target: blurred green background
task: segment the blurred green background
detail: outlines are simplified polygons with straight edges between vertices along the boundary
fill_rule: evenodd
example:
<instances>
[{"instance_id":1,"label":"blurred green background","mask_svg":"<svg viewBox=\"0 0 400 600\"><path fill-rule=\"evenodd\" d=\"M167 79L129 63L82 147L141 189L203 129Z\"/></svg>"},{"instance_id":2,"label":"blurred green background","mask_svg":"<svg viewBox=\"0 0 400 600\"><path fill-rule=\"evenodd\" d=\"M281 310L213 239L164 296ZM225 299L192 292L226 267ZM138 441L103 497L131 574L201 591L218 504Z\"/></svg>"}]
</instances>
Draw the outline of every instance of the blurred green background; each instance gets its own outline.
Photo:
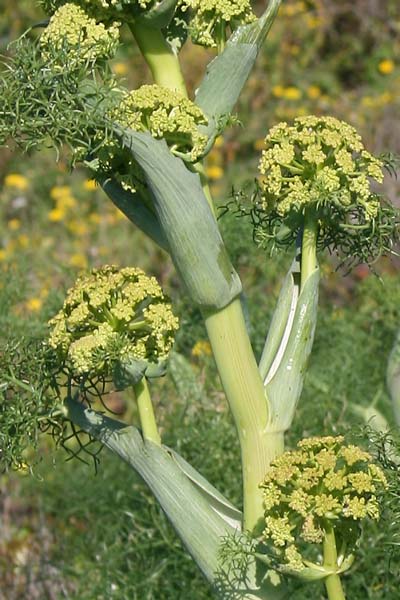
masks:
<instances>
[{"instance_id":1,"label":"blurred green background","mask_svg":"<svg viewBox=\"0 0 400 600\"><path fill-rule=\"evenodd\" d=\"M3 339L0 352L4 352L7 340L39 338L46 334L46 323L62 302L64 293L81 270L102 264L137 265L157 276L173 300L182 325L175 349L187 357L196 381L196 402L191 401L189 390L167 378L153 386L157 413L166 444L172 445L235 502L240 503L239 455L235 436L199 313L190 305L167 258L112 206L83 169L70 172L62 154L57 163L52 152L22 156L3 149L0 153L0 327ZM26 468L0 476L0 600L45 599L200 600L213 597L145 487L125 466L104 452L96 475L92 462L67 461L63 449L55 450L50 436L43 436L38 456L26 454L27 465L36 462L31 476ZM398 0L284 0L280 13L237 108L242 125L224 133L207 159L206 167L216 201L223 206L231 192L256 176L258 157L268 128L277 122L308 114L335 115L358 128L369 151L400 153L400 6ZM373 402L392 426L394 422L385 384L386 361L400 323L399 260L382 258L372 273L364 266L357 267L348 277L336 269L335 257L324 258L321 306L314 350L299 411L288 444L305 435L342 431L349 424L363 424L363 415L353 407L368 408ZM229 215L220 224L233 260L242 277L247 297L252 340L259 354L290 255L271 258L253 246L250 225ZM349 599L397 600L400 558L385 545L385 529L371 525L365 534L357 568L344 580ZM44 16L32 1L3 0L0 21L0 50L6 54L8 43ZM126 44L113 64L114 71L132 88L149 81L149 74L126 31ZM181 53L184 72L191 92L197 88L212 53L188 44ZM130 398L113 394L108 401L120 419L131 412ZM293 586L293 599L323 598L323 589L316 585L307 589ZM400 183L387 175L384 192L399 206ZM255 2L256 10L262 10L263 3Z\"/></svg>"}]
</instances>

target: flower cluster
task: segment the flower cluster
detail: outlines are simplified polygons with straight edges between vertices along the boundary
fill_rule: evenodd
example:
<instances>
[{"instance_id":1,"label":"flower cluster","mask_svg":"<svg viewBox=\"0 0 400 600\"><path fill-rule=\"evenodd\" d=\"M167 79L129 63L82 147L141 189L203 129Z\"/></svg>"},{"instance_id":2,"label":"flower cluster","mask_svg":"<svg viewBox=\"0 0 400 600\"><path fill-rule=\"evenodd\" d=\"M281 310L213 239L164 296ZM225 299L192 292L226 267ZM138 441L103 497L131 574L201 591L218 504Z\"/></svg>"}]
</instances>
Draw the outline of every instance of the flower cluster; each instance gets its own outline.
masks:
<instances>
[{"instance_id":1,"label":"flower cluster","mask_svg":"<svg viewBox=\"0 0 400 600\"><path fill-rule=\"evenodd\" d=\"M49 341L50 346L55 349L66 366L75 378L113 375L115 368L135 362L158 363L165 360L172 346L175 332L178 328L178 320L172 313L171 306L154 277L149 277L139 268L124 268L120 270L113 266L105 266L79 278L74 287L69 290L62 309L49 323L51 330Z\"/></svg>"},{"instance_id":2,"label":"flower cluster","mask_svg":"<svg viewBox=\"0 0 400 600\"><path fill-rule=\"evenodd\" d=\"M194 103L180 93L158 85L143 85L138 89L126 94L115 111L115 121L122 126L138 131L149 131L154 138L165 138L172 152L176 154L190 154L191 161L196 161L201 155L205 148L208 138L197 130L199 125L207 125L207 119L201 109Z\"/></svg>"},{"instance_id":3,"label":"flower cluster","mask_svg":"<svg viewBox=\"0 0 400 600\"><path fill-rule=\"evenodd\" d=\"M47 27L40 37L40 47L44 58L53 56L57 51L68 50L68 60L72 60L74 56L80 61L91 62L112 57L116 50L119 39L119 23L115 22L106 28L103 23L97 23L95 19L90 17L83 9L73 3L65 3L52 16Z\"/></svg>"},{"instance_id":4,"label":"flower cluster","mask_svg":"<svg viewBox=\"0 0 400 600\"><path fill-rule=\"evenodd\" d=\"M333 528L339 543L348 547L354 544L359 534L359 522L367 517L377 520L380 516L378 496L387 486L386 478L382 470L372 462L372 456L355 445L343 445L344 439L341 435L301 439L295 451L287 451L273 462L261 486L264 490L265 522L264 539L273 545L275 554L282 569L295 574L299 573L311 564L305 557L309 545L322 544L328 529Z\"/></svg>"},{"instance_id":5,"label":"flower cluster","mask_svg":"<svg viewBox=\"0 0 400 600\"><path fill-rule=\"evenodd\" d=\"M383 163L365 150L360 137L353 127L332 117L307 116L296 118L292 127L283 121L271 129L265 140L266 148L263 152L259 167L261 174L262 204L265 211L275 211L282 217L292 213L303 213L307 207L329 204L346 209L353 205L360 205L364 218L368 221L376 217L379 209L379 199L371 192L370 179L383 183Z\"/></svg>"},{"instance_id":6,"label":"flower cluster","mask_svg":"<svg viewBox=\"0 0 400 600\"><path fill-rule=\"evenodd\" d=\"M207 136L200 133L198 127L207 124L207 119L199 107L180 93L154 84L142 86L136 90L121 95L121 101L108 113L108 118L120 126L137 131L149 131L155 139L164 139L173 153L194 162L200 157L206 146ZM142 173L139 167L129 151L121 147L117 141L111 139L99 153L99 169L102 173L109 174L117 179L125 189L133 191L141 189L144 185Z\"/></svg>"},{"instance_id":7,"label":"flower cluster","mask_svg":"<svg viewBox=\"0 0 400 600\"><path fill-rule=\"evenodd\" d=\"M74 4L80 7L86 12L98 20L106 21L111 21L117 19L131 19L138 12L149 9L154 3L154 0L73 0ZM67 0L40 0L45 12L52 14L61 6L65 5Z\"/></svg>"},{"instance_id":8,"label":"flower cluster","mask_svg":"<svg viewBox=\"0 0 400 600\"><path fill-rule=\"evenodd\" d=\"M251 5L249 0L182 0L181 7L183 10L190 9L193 13L193 17L190 22L189 27L189 32L194 43L208 47L216 47L226 39L226 31L228 26L232 32L240 25L254 21L256 17L252 10Z\"/></svg>"},{"instance_id":9,"label":"flower cluster","mask_svg":"<svg viewBox=\"0 0 400 600\"><path fill-rule=\"evenodd\" d=\"M249 197L243 192L235 193L228 206L231 211L239 215L251 217L254 229L253 238L259 246L271 250L291 247L298 239L306 220L311 218L317 226L317 248L321 250L327 248L338 253L349 267L362 262L371 264L383 254L390 254L399 237L399 210L383 196L373 190L372 186L383 182L383 168L390 170L388 161L383 162L365 150L360 137L353 127L332 117L305 116L297 118L291 126L283 121L271 129L265 140L266 147L262 154L259 166L261 177L254 193Z\"/></svg>"}]
</instances>

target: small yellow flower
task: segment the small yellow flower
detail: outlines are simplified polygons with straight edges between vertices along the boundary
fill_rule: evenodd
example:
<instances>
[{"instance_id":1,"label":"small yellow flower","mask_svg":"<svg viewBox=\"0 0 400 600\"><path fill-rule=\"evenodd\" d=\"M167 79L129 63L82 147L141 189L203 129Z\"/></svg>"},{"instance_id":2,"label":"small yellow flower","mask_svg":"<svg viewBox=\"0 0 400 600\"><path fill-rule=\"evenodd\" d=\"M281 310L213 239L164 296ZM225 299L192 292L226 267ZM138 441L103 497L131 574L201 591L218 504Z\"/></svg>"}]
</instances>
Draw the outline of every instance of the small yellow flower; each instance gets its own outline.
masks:
<instances>
[{"instance_id":1,"label":"small yellow flower","mask_svg":"<svg viewBox=\"0 0 400 600\"><path fill-rule=\"evenodd\" d=\"M116 76L123 76L127 74L128 72L128 66L126 63L122 62L115 62L113 66L113 70Z\"/></svg>"},{"instance_id":2,"label":"small yellow flower","mask_svg":"<svg viewBox=\"0 0 400 600\"><path fill-rule=\"evenodd\" d=\"M224 174L224 173L223 169L219 166L215 165L213 165L206 168L206 174L209 179L213 180L217 180L222 178Z\"/></svg>"},{"instance_id":3,"label":"small yellow flower","mask_svg":"<svg viewBox=\"0 0 400 600\"><path fill-rule=\"evenodd\" d=\"M10 231L17 231L21 226L21 222L18 218L14 218L9 220L7 226Z\"/></svg>"},{"instance_id":4,"label":"small yellow flower","mask_svg":"<svg viewBox=\"0 0 400 600\"><path fill-rule=\"evenodd\" d=\"M88 265L88 261L86 256L80 253L76 253L72 255L71 255L69 260L69 264L74 267L76 267L80 269L86 269Z\"/></svg>"},{"instance_id":5,"label":"small yellow flower","mask_svg":"<svg viewBox=\"0 0 400 600\"><path fill-rule=\"evenodd\" d=\"M272 87L272 93L275 97L279 97L278 98L283 96L285 92L285 88L282 86L280 85L276 85Z\"/></svg>"},{"instance_id":6,"label":"small yellow flower","mask_svg":"<svg viewBox=\"0 0 400 600\"><path fill-rule=\"evenodd\" d=\"M87 179L89 180L85 180L83 184L84 189L88 191L95 191L97 187L96 181L92 179Z\"/></svg>"},{"instance_id":7,"label":"small yellow flower","mask_svg":"<svg viewBox=\"0 0 400 600\"><path fill-rule=\"evenodd\" d=\"M321 95L321 90L318 86L314 85L310 85L307 90L307 94L310 99L316 99L320 97Z\"/></svg>"},{"instance_id":8,"label":"small yellow flower","mask_svg":"<svg viewBox=\"0 0 400 600\"><path fill-rule=\"evenodd\" d=\"M54 200L56 201L61 198L72 195L71 194L71 188L68 186L54 186L50 191L50 197Z\"/></svg>"},{"instance_id":9,"label":"small yellow flower","mask_svg":"<svg viewBox=\"0 0 400 600\"><path fill-rule=\"evenodd\" d=\"M209 342L205 340L200 340L195 343L195 344L192 349L191 353L193 357L211 356L212 352L211 346Z\"/></svg>"},{"instance_id":10,"label":"small yellow flower","mask_svg":"<svg viewBox=\"0 0 400 600\"><path fill-rule=\"evenodd\" d=\"M289 100L297 100L301 98L302 94L301 90L294 86L288 86L284 91L284 97Z\"/></svg>"},{"instance_id":11,"label":"small yellow flower","mask_svg":"<svg viewBox=\"0 0 400 600\"><path fill-rule=\"evenodd\" d=\"M214 144L214 148L220 148L222 147L224 143L224 139L222 135L219 135L215 140Z\"/></svg>"},{"instance_id":12,"label":"small yellow flower","mask_svg":"<svg viewBox=\"0 0 400 600\"><path fill-rule=\"evenodd\" d=\"M15 173L11 173L5 177L4 184L7 187L13 188L17 189L21 191L25 191L29 186L28 180L25 176Z\"/></svg>"},{"instance_id":13,"label":"small yellow flower","mask_svg":"<svg viewBox=\"0 0 400 600\"><path fill-rule=\"evenodd\" d=\"M0 262L4 262L7 258L7 251L4 249L0 249Z\"/></svg>"},{"instance_id":14,"label":"small yellow flower","mask_svg":"<svg viewBox=\"0 0 400 600\"><path fill-rule=\"evenodd\" d=\"M97 213L93 212L91 213L90 213L88 218L89 218L90 223L97 225L101 222L101 216Z\"/></svg>"},{"instance_id":15,"label":"small yellow flower","mask_svg":"<svg viewBox=\"0 0 400 600\"><path fill-rule=\"evenodd\" d=\"M72 219L74 220L69 221L67 225L68 230L75 235L79 236L83 236L87 234L89 230L89 229L87 225L84 221L80 221L76 219Z\"/></svg>"},{"instance_id":16,"label":"small yellow flower","mask_svg":"<svg viewBox=\"0 0 400 600\"><path fill-rule=\"evenodd\" d=\"M390 59L384 59L379 63L378 68L379 72L385 75L391 74L394 70L395 66L394 62Z\"/></svg>"},{"instance_id":17,"label":"small yellow flower","mask_svg":"<svg viewBox=\"0 0 400 600\"><path fill-rule=\"evenodd\" d=\"M20 234L17 239L17 241L20 247L22 248L26 248L29 244L30 241L28 236L25 234Z\"/></svg>"},{"instance_id":18,"label":"small yellow flower","mask_svg":"<svg viewBox=\"0 0 400 600\"><path fill-rule=\"evenodd\" d=\"M48 212L48 219L52 222L58 222L63 220L65 216L65 212L64 210L59 208L55 208Z\"/></svg>"},{"instance_id":19,"label":"small yellow flower","mask_svg":"<svg viewBox=\"0 0 400 600\"><path fill-rule=\"evenodd\" d=\"M318 17L312 15L308 15L306 19L306 23L309 29L315 29L319 27L322 23L322 20Z\"/></svg>"},{"instance_id":20,"label":"small yellow flower","mask_svg":"<svg viewBox=\"0 0 400 600\"><path fill-rule=\"evenodd\" d=\"M69 195L65 195L58 198L57 197L56 204L56 208L62 210L68 209L76 207L77 203L77 201L73 196Z\"/></svg>"},{"instance_id":21,"label":"small yellow flower","mask_svg":"<svg viewBox=\"0 0 400 600\"><path fill-rule=\"evenodd\" d=\"M28 311L32 312L36 312L40 311L41 308L43 303L41 298L35 297L31 297L26 303L26 307Z\"/></svg>"}]
</instances>

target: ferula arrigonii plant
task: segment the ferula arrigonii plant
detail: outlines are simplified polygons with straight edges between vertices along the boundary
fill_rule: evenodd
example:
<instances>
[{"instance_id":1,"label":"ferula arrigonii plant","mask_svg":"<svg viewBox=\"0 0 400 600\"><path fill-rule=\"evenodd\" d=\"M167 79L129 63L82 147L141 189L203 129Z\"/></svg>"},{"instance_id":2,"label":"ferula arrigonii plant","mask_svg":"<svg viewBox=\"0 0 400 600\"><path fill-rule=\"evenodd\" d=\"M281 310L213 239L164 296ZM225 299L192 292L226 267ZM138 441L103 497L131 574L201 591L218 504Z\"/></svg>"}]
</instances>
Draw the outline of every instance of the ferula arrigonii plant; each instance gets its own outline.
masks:
<instances>
[{"instance_id":1,"label":"ferula arrigonii plant","mask_svg":"<svg viewBox=\"0 0 400 600\"><path fill-rule=\"evenodd\" d=\"M330 116L308 116L274 126L267 135L256 186L249 203L244 192L235 194L234 209L255 222L255 239L263 246L284 247L293 253L293 264L284 281L259 361L253 352L244 316L241 279L232 264L219 229L218 216L202 162L225 127L232 121L232 112L280 7L280 0L270 0L259 18L248 0L45 1L41 3L51 18L39 37L22 36L1 73L0 142L29 150L42 147L69 150L70 165L84 165L114 204L170 257L187 295L204 320L219 376L235 423L241 457L242 512L171 448L164 447L151 397L152 378L167 374L169 361L191 371L185 357L170 355L179 320L158 283L138 267L101 267L81 276L68 292L63 306L50 322L50 333L45 345L52 358L49 379L56 393L61 436L68 420L75 431L86 432L128 463L149 486L193 559L220 598L250 600L274 600L287 597L290 575L300 575L307 587L310 580L325 581L329 600L342 600L344 593L339 577L357 558L353 550L358 541L359 523L365 517L378 518L386 478L364 450L345 444L341 436L302 440L297 450L285 452L285 433L294 421L315 331L320 271L316 253L326 248L344 253L348 262L369 261L390 250L398 232L398 215L380 191L385 163L368 152L353 127ZM130 33L154 80L131 91L112 72L109 61ZM213 48L214 55L193 97L189 99L178 52L190 35L193 42ZM104 413L103 392L113 386L122 391L133 386L137 408L137 421L122 422ZM124 37L119 38L119 26L126 25ZM54 428L55 412L48 417Z\"/></svg>"}]
</instances>

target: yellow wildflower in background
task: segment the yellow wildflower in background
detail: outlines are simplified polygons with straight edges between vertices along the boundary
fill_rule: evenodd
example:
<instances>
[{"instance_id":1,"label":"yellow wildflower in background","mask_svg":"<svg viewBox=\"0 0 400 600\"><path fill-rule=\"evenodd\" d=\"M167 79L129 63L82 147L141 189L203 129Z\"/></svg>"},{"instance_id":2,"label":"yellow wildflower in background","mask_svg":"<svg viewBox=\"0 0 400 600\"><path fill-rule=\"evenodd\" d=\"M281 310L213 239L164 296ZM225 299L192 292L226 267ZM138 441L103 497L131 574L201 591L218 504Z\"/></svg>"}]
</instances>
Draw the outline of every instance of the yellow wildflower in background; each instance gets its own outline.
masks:
<instances>
[{"instance_id":1,"label":"yellow wildflower in background","mask_svg":"<svg viewBox=\"0 0 400 600\"><path fill-rule=\"evenodd\" d=\"M89 214L89 220L91 224L97 225L101 222L101 218L100 214L96 213L97 212L93 212Z\"/></svg>"},{"instance_id":2,"label":"yellow wildflower in background","mask_svg":"<svg viewBox=\"0 0 400 600\"><path fill-rule=\"evenodd\" d=\"M294 86L288 86L284 91L284 97L289 100L297 100L301 98L302 94L301 90L298 88Z\"/></svg>"},{"instance_id":3,"label":"yellow wildflower in background","mask_svg":"<svg viewBox=\"0 0 400 600\"><path fill-rule=\"evenodd\" d=\"M87 179L89 180L85 180L83 184L84 189L88 191L95 191L97 187L96 181L92 179Z\"/></svg>"},{"instance_id":4,"label":"yellow wildflower in background","mask_svg":"<svg viewBox=\"0 0 400 600\"><path fill-rule=\"evenodd\" d=\"M56 208L63 210L76 207L77 203L77 200L71 195L67 195L61 197L57 199L56 204Z\"/></svg>"},{"instance_id":5,"label":"yellow wildflower in background","mask_svg":"<svg viewBox=\"0 0 400 600\"><path fill-rule=\"evenodd\" d=\"M25 191L29 187L29 183L28 179L24 176L16 173L9 173L5 178L4 183L5 187L15 188L21 191Z\"/></svg>"},{"instance_id":6,"label":"yellow wildflower in background","mask_svg":"<svg viewBox=\"0 0 400 600\"><path fill-rule=\"evenodd\" d=\"M378 70L383 74L386 75L390 74L394 71L395 65L392 59L385 59L380 62L378 66Z\"/></svg>"},{"instance_id":7,"label":"yellow wildflower in background","mask_svg":"<svg viewBox=\"0 0 400 600\"><path fill-rule=\"evenodd\" d=\"M30 240L27 234L20 234L17 239L17 241L19 245L21 248L25 248L28 247Z\"/></svg>"},{"instance_id":8,"label":"yellow wildflower in background","mask_svg":"<svg viewBox=\"0 0 400 600\"><path fill-rule=\"evenodd\" d=\"M73 219L67 223L67 227L69 231L75 235L79 236L83 236L87 234L89 231L89 229L85 221L79 220L77 219Z\"/></svg>"},{"instance_id":9,"label":"yellow wildflower in background","mask_svg":"<svg viewBox=\"0 0 400 600\"><path fill-rule=\"evenodd\" d=\"M128 66L126 63L122 62L115 62L112 68L115 75L122 76L127 74L128 72Z\"/></svg>"},{"instance_id":10,"label":"yellow wildflower in background","mask_svg":"<svg viewBox=\"0 0 400 600\"><path fill-rule=\"evenodd\" d=\"M276 85L272 87L272 94L276 97L281 97L284 95L285 89L282 85Z\"/></svg>"},{"instance_id":11,"label":"yellow wildflower in background","mask_svg":"<svg viewBox=\"0 0 400 600\"><path fill-rule=\"evenodd\" d=\"M37 297L33 297L28 300L27 299L26 306L27 310L33 312L38 312L42 307L42 303L43 305L42 299Z\"/></svg>"},{"instance_id":12,"label":"yellow wildflower in background","mask_svg":"<svg viewBox=\"0 0 400 600\"><path fill-rule=\"evenodd\" d=\"M320 97L321 95L321 90L318 86L314 85L310 85L307 90L307 94L310 99L316 99Z\"/></svg>"},{"instance_id":13,"label":"yellow wildflower in background","mask_svg":"<svg viewBox=\"0 0 400 600\"><path fill-rule=\"evenodd\" d=\"M52 222L58 222L63 220L65 216L65 212L64 210L59 208L51 209L48 213L48 219Z\"/></svg>"},{"instance_id":14,"label":"yellow wildflower in background","mask_svg":"<svg viewBox=\"0 0 400 600\"><path fill-rule=\"evenodd\" d=\"M78 253L76 253L70 256L69 262L70 266L72 266L83 270L87 268L88 266L88 262L87 258L84 254Z\"/></svg>"},{"instance_id":15,"label":"yellow wildflower in background","mask_svg":"<svg viewBox=\"0 0 400 600\"><path fill-rule=\"evenodd\" d=\"M206 168L206 174L209 179L213 180L217 180L222 178L224 174L223 170L220 166L216 165L212 165Z\"/></svg>"},{"instance_id":16,"label":"yellow wildflower in background","mask_svg":"<svg viewBox=\"0 0 400 600\"><path fill-rule=\"evenodd\" d=\"M211 346L209 342L206 340L200 340L195 343L195 344L192 349L191 353L193 357L197 357L197 358L205 356L211 356L212 352Z\"/></svg>"},{"instance_id":17,"label":"yellow wildflower in background","mask_svg":"<svg viewBox=\"0 0 400 600\"><path fill-rule=\"evenodd\" d=\"M21 222L19 219L15 218L8 220L7 226L10 231L17 231L21 226Z\"/></svg>"},{"instance_id":18,"label":"yellow wildflower in background","mask_svg":"<svg viewBox=\"0 0 400 600\"><path fill-rule=\"evenodd\" d=\"M70 196L72 193L70 186L55 186L51 188L50 193L50 197L54 200L56 201L63 197Z\"/></svg>"}]
</instances>

